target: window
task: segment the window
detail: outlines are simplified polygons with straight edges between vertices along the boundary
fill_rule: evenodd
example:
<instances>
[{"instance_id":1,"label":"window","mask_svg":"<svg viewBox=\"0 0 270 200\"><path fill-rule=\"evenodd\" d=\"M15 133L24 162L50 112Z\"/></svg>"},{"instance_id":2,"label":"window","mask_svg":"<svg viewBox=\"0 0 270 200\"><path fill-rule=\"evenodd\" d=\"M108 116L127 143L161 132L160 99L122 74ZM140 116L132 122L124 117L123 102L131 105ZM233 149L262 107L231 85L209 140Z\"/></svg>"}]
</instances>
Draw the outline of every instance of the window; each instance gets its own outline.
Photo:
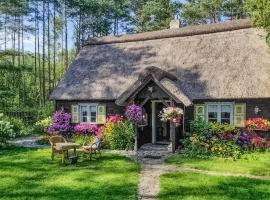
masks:
<instances>
[{"instance_id":1,"label":"window","mask_svg":"<svg viewBox=\"0 0 270 200\"><path fill-rule=\"evenodd\" d=\"M213 122L218 122L218 106L216 105L208 105L208 121Z\"/></svg>"},{"instance_id":2,"label":"window","mask_svg":"<svg viewBox=\"0 0 270 200\"><path fill-rule=\"evenodd\" d=\"M80 122L85 123L97 123L97 105L93 104L88 104L90 105L85 104L81 104L83 105L80 105Z\"/></svg>"},{"instance_id":3,"label":"window","mask_svg":"<svg viewBox=\"0 0 270 200\"><path fill-rule=\"evenodd\" d=\"M233 110L233 104L231 103L208 103L207 106L207 118L209 122L217 122L229 124L233 124L232 116Z\"/></svg>"}]
</instances>

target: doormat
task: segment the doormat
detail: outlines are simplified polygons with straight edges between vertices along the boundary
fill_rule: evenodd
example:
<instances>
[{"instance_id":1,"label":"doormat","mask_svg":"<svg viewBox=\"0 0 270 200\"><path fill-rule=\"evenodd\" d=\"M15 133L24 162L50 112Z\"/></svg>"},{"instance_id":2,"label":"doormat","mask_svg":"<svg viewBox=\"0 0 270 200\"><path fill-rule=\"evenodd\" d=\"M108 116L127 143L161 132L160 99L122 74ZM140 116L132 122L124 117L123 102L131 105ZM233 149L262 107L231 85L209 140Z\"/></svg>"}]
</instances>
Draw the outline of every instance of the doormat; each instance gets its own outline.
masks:
<instances>
[{"instance_id":1,"label":"doormat","mask_svg":"<svg viewBox=\"0 0 270 200\"><path fill-rule=\"evenodd\" d=\"M145 156L144 157L144 158L157 159L161 159L161 156L151 155L147 155Z\"/></svg>"}]
</instances>

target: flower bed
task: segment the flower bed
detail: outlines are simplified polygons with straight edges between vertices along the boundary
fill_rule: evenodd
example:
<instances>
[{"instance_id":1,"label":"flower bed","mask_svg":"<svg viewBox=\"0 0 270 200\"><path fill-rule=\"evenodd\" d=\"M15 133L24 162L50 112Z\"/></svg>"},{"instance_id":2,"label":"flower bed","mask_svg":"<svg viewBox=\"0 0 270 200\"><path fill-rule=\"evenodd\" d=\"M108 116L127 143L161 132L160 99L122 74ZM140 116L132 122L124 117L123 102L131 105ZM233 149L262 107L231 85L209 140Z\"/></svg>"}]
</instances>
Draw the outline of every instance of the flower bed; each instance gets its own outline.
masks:
<instances>
[{"instance_id":1,"label":"flower bed","mask_svg":"<svg viewBox=\"0 0 270 200\"><path fill-rule=\"evenodd\" d=\"M246 127L253 130L268 131L270 128L270 121L266 119L262 118L252 118L245 121L245 123Z\"/></svg>"},{"instance_id":2,"label":"flower bed","mask_svg":"<svg viewBox=\"0 0 270 200\"><path fill-rule=\"evenodd\" d=\"M76 134L87 134L96 135L98 131L98 129L97 125L89 124L85 124L81 123L83 124L78 124L74 126L74 129L73 129Z\"/></svg>"},{"instance_id":3,"label":"flower bed","mask_svg":"<svg viewBox=\"0 0 270 200\"><path fill-rule=\"evenodd\" d=\"M263 138L259 136L254 132L247 129L238 129L233 126L225 124L213 123L208 123L199 119L192 122L191 130L193 134L189 137L185 138L183 142L184 148L184 154L189 156L202 157L210 157L214 156L225 157L231 157L235 159L239 158L242 154L248 151L259 150L264 150L270 147L270 140Z\"/></svg>"}]
</instances>

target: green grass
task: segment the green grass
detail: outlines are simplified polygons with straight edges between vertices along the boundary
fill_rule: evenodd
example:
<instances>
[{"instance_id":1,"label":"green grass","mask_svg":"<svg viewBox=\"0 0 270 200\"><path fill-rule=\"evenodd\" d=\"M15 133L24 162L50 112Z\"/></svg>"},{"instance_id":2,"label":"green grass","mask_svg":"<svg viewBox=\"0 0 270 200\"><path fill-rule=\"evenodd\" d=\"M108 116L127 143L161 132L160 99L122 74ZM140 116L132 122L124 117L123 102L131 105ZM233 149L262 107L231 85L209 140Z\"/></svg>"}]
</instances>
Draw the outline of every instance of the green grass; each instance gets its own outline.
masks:
<instances>
[{"instance_id":1,"label":"green grass","mask_svg":"<svg viewBox=\"0 0 270 200\"><path fill-rule=\"evenodd\" d=\"M212 176L201 174L186 172L188 173L171 173L165 174L161 176L161 189L159 195L159 199L164 200L179 200L177 199L186 200L244 200L270 200L270 181L264 181L252 179L236 177L232 177Z\"/></svg>"},{"instance_id":2,"label":"green grass","mask_svg":"<svg viewBox=\"0 0 270 200\"><path fill-rule=\"evenodd\" d=\"M199 169L211 171L224 172L235 173L255 175L262 176L270 176L270 152L254 152L256 153L252 153L244 155L243 155L241 159L234 161L231 159L214 158L208 159L193 158L189 158L178 156L169 157L166 161L167 163L171 164L175 164L179 166L195 168L195 169Z\"/></svg>"},{"instance_id":3,"label":"green grass","mask_svg":"<svg viewBox=\"0 0 270 200\"><path fill-rule=\"evenodd\" d=\"M78 200L83 199L100 200L113 199L111 200L128 199L136 199L137 186L138 182L138 174L139 168L137 164L124 157L110 154L103 154L101 157L91 161L87 160L82 161L75 165L69 165L65 166L61 164L61 157L56 157L55 161L50 161L50 149L45 149L12 148L14 149L0 150L0 199L24 199L74 199Z\"/></svg>"}]
</instances>

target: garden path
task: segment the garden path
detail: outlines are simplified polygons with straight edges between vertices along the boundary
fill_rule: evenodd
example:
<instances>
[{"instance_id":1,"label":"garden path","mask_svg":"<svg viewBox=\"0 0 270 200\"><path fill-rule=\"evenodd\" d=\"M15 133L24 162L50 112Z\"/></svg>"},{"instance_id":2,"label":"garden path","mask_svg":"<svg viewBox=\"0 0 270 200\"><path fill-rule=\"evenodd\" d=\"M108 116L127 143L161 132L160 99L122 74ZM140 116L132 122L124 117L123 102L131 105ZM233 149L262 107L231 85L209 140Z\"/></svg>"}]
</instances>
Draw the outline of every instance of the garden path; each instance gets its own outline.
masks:
<instances>
[{"instance_id":1,"label":"garden path","mask_svg":"<svg viewBox=\"0 0 270 200\"><path fill-rule=\"evenodd\" d=\"M39 136L40 135L33 135L29 136L17 138L11 142L13 144L17 146L32 148L46 148L50 146L46 145L41 145L36 143L38 142L36 142Z\"/></svg>"},{"instance_id":2,"label":"garden path","mask_svg":"<svg viewBox=\"0 0 270 200\"><path fill-rule=\"evenodd\" d=\"M166 165L164 164L164 160L167 156L171 154L170 151L170 147L167 145L161 145L145 144L138 150L137 154L137 158L139 162L141 165L141 171L139 177L138 195L138 199L143 200L153 200L157 199L157 196L159 192L159 179L160 175L161 175L167 171L166 169Z\"/></svg>"},{"instance_id":3,"label":"garden path","mask_svg":"<svg viewBox=\"0 0 270 200\"><path fill-rule=\"evenodd\" d=\"M270 176L257 176L245 174L227 173L211 171L197 169L166 164L164 161L167 156L171 155L171 148L167 145L159 145L145 144L138 150L137 155L137 160L141 165L141 171L139 176L138 195L138 200L156 200L160 189L160 175L170 172L189 172L200 173L215 176L225 176L244 177L253 179L266 180L270 180ZM134 159L134 154L128 154L128 156Z\"/></svg>"}]
</instances>

